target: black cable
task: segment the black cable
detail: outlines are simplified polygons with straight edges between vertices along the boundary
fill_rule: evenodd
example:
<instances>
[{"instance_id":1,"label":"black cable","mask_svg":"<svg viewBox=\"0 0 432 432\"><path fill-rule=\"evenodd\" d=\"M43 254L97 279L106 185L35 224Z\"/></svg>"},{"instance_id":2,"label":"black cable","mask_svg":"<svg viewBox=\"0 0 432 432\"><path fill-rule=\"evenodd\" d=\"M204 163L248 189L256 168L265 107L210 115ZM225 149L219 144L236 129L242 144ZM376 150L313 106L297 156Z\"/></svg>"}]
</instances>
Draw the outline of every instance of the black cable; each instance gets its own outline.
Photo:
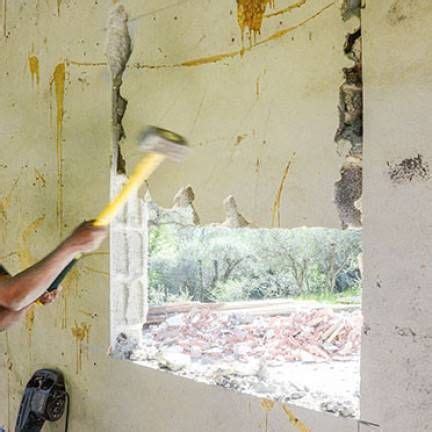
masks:
<instances>
[{"instance_id":1,"label":"black cable","mask_svg":"<svg viewBox=\"0 0 432 432\"><path fill-rule=\"evenodd\" d=\"M67 404L66 411L65 425L65 429L64 432L68 432L69 422L70 401L70 397L68 392L65 392L65 396Z\"/></svg>"}]
</instances>

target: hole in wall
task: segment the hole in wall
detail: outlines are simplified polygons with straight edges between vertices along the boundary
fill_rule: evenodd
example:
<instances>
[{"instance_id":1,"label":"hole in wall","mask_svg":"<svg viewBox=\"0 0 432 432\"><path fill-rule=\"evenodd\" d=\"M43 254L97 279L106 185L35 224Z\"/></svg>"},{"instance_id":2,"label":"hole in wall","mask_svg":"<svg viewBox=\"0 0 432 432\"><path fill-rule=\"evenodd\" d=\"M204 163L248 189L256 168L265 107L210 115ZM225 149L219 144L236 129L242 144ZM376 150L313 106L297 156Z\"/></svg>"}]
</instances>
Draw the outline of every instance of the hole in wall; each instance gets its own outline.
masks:
<instances>
[{"instance_id":1,"label":"hole in wall","mask_svg":"<svg viewBox=\"0 0 432 432\"><path fill-rule=\"evenodd\" d=\"M226 220L219 224L199 225L199 217L193 205L194 193L189 186L179 191L171 209L160 208L148 195L141 207L134 205L127 210L123 224L145 215L143 223L147 259L141 254L142 262L129 263L123 258L126 273L131 271L131 264L141 266L146 275L148 305L144 317L138 318L146 321L132 339L127 330L118 336L114 348L114 357L129 359L149 367L168 371L184 377L238 391L349 417L358 416L359 362L360 340L362 322L360 304L361 279L358 257L361 252L361 231L322 228L262 229L255 227L240 213L232 195L224 201ZM129 287L129 298L134 283L127 274L117 279ZM121 307L127 319L137 304L129 302ZM124 236L129 248L140 231Z\"/></svg>"},{"instance_id":2,"label":"hole in wall","mask_svg":"<svg viewBox=\"0 0 432 432\"><path fill-rule=\"evenodd\" d=\"M112 226L111 245L111 292L113 357L132 360L149 367L166 370L191 379L347 417L358 416L361 315L359 302L361 281L357 257L360 247L360 231L353 229L361 226L359 202L361 194L362 124L361 51L361 29L346 37L344 52L354 62L352 67L344 69L344 81L340 89L339 107L340 121L335 140L347 142L349 149L340 171L341 177L337 183L335 196L343 231L322 228L282 229L269 230L255 227L238 210L233 197L225 199L226 220L220 224L199 226L199 217L193 206L194 193L190 187L184 188L175 196L173 209L162 209L148 196L145 202L133 198ZM127 104L120 93L122 74L130 54L130 40L120 18L119 27L113 26L113 37L121 42L113 44L113 52L119 51L122 59L119 76L113 69L113 133L115 174L111 191L118 189L124 180L125 167L120 148L124 133L121 122ZM357 2L345 1L344 18L357 14Z\"/></svg>"}]
</instances>

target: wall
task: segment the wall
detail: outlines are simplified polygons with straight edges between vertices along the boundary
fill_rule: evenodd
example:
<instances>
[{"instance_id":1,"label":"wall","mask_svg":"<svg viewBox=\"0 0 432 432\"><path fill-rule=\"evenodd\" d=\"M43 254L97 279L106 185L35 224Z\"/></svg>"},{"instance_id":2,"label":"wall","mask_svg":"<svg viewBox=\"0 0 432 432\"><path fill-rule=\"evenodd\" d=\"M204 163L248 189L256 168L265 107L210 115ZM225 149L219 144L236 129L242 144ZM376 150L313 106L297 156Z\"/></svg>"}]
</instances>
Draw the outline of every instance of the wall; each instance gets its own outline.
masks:
<instances>
[{"instance_id":1,"label":"wall","mask_svg":"<svg viewBox=\"0 0 432 432\"><path fill-rule=\"evenodd\" d=\"M432 379L430 360L432 345L430 311L432 304L430 285L432 278L430 260L432 253L432 234L430 221L432 185L429 172L432 155L431 142L430 102L432 91L432 64L429 59L432 43L423 33L432 24L432 4L429 0L408 1L368 1L363 14L365 113L365 165L366 173L364 187L364 242L365 276L364 299L365 332L362 348L362 373L361 404L362 416L374 423L381 424L386 431L432 431L431 415L432 403Z\"/></svg>"},{"instance_id":2,"label":"wall","mask_svg":"<svg viewBox=\"0 0 432 432\"><path fill-rule=\"evenodd\" d=\"M235 2L223 1L146 2L124 1L130 15L134 49L124 77L123 93L130 102L123 121L130 140L122 145L128 168L138 159L133 137L144 122L164 125L189 136L197 151L181 169L167 163L149 183L155 200L167 206L177 188L190 182L205 201L196 204L204 220L222 219L222 198L233 192L246 216L260 225L272 225L272 207L287 163L295 153L280 203L281 225L338 225L332 195L342 158L336 154L333 137L338 125L336 108L342 68L348 62L340 49L353 24L342 22L338 4L319 0L307 2L277 17L265 19L258 46L241 55ZM427 108L430 89L429 41L422 33L430 23L431 11L427 0L415 2L369 1L366 8L366 165L366 283L365 298L367 322L363 358L362 418L392 431L427 430L427 411L430 407L430 376L425 365L429 350L428 308L431 300L426 288L431 276L426 263L430 246L427 216L430 183L425 181L421 165L411 180L391 181L387 161L396 180L413 164L402 161L422 155L423 164L429 160ZM109 196L111 141L110 79L103 56L106 19L111 1L82 2L70 0L1 1L3 35L0 40L4 61L0 74L1 118L0 203L1 260L15 273L47 252L74 225L98 212ZM65 372L73 400L71 430L118 431L142 430L211 431L297 430L357 432L358 423L293 407L269 406L261 401L108 358L109 324L108 259L106 245L99 253L85 259L67 281L62 299L54 306L36 310L24 324L0 336L0 392L0 423L13 425L23 387L35 368L57 366ZM281 1L276 7L285 8L291 3ZM361 431L374 428L361 423ZM56 431L62 427L54 425L46 429ZM210 57L227 52L226 57Z\"/></svg>"}]
</instances>

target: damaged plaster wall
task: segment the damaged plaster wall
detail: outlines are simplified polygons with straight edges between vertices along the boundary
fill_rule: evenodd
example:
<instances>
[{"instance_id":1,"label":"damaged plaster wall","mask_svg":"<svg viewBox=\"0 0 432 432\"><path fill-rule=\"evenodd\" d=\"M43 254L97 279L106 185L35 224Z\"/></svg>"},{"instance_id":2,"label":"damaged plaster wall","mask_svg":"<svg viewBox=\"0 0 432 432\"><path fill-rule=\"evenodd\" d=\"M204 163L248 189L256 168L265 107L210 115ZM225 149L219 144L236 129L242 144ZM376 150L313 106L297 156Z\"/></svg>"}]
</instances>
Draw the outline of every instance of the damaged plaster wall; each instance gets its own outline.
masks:
<instances>
[{"instance_id":1,"label":"damaged plaster wall","mask_svg":"<svg viewBox=\"0 0 432 432\"><path fill-rule=\"evenodd\" d=\"M342 7L342 18L347 19L353 16L358 16L355 30L347 34L344 46L344 53L353 65L343 68L344 81L340 87L339 100L339 126L336 132L335 140L338 145L338 151L345 154L345 159L340 170L340 178L335 184L335 200L342 229L361 227L362 220L361 216L362 176L363 140L363 91L362 68L362 31L360 17L360 1L344 0Z\"/></svg>"},{"instance_id":2,"label":"damaged plaster wall","mask_svg":"<svg viewBox=\"0 0 432 432\"><path fill-rule=\"evenodd\" d=\"M432 330L430 311L432 306L431 283L432 230L430 220L432 212L432 183L428 172L432 159L430 108L432 93L432 64L429 57L432 47L431 39L423 36L432 24L432 3L428 0L407 1L403 0L368 1L362 15L365 104L364 116L365 168L363 208L365 213L363 233L364 253L363 309L365 324L362 343L361 392L361 409L363 417L382 426L382 431L431 431L432 377L430 362L432 347Z\"/></svg>"},{"instance_id":3,"label":"damaged plaster wall","mask_svg":"<svg viewBox=\"0 0 432 432\"><path fill-rule=\"evenodd\" d=\"M190 184L199 196L195 204L204 224L223 220L223 208L220 204L228 194L233 194L252 224L262 227L340 226L334 199L334 189L344 157L335 152L334 136L338 125L337 106L344 68L350 67L352 62L343 52L346 34L355 31L359 19L342 20L340 2L323 0L295 2L284 0L273 5L270 1L240 2L225 0L164 9L154 16L145 14L152 9L150 4L144 10L139 2L128 2L131 33L135 41L122 91L129 102L123 121L128 137L124 147L126 156L131 166L138 160L134 139L146 122L171 129L186 136L195 150L192 155L181 167L166 162L149 181L152 197L162 206L169 206L173 195L180 187ZM248 8L253 4L260 5L253 13Z\"/></svg>"},{"instance_id":4,"label":"damaged plaster wall","mask_svg":"<svg viewBox=\"0 0 432 432\"><path fill-rule=\"evenodd\" d=\"M113 137L112 109L113 75L108 68L105 53L107 18L113 5L111 0L93 2L48 0L43 2L2 2L1 17L3 28L0 43L5 60L0 72L1 119L0 202L1 261L13 274L36 261L60 240L58 226L66 233L85 218L93 218L109 199L113 143L120 143L128 167L133 165L140 155L133 146L136 133L146 122L164 125L189 136L198 156L180 168L167 162L151 184L157 199L172 198L172 192L189 183L206 190L214 188L215 198L198 204L223 219L222 199L231 192L240 197L238 204L260 224L271 224L275 194L282 189L280 211L282 225L315 224L338 225L332 198L332 185L336 180L340 159L334 152L333 136L337 123L336 103L344 57L339 49L347 29L336 4L318 0L273 18L265 18L260 38L270 41L250 49L245 27L245 56L240 55L241 39L234 1L183 3L174 6L168 1L124 1L124 5L130 16L130 31L136 45L123 76L122 97L129 101L123 123L128 140ZM9 397L0 397L0 423L12 431L24 385L36 368L57 367L64 372L72 399L71 430L118 431L142 430L144 422L148 430L259 431L264 429L357 432L357 422L290 406L275 404L111 359L107 354L110 341L109 270L108 246L80 261L67 279L59 302L49 307L35 309L22 324L0 335L0 391ZM235 50L236 54L212 65L151 69L144 66L187 60ZM296 158L283 186L280 181L295 150ZM217 96L223 86L236 97L226 100ZM50 425L51 431L63 431L63 423ZM56 213L61 198L64 212ZM304 220L314 208L315 218ZM282 116L272 117L283 108ZM277 6L289 7L290 1ZM316 103L316 111L309 110Z\"/></svg>"}]
</instances>

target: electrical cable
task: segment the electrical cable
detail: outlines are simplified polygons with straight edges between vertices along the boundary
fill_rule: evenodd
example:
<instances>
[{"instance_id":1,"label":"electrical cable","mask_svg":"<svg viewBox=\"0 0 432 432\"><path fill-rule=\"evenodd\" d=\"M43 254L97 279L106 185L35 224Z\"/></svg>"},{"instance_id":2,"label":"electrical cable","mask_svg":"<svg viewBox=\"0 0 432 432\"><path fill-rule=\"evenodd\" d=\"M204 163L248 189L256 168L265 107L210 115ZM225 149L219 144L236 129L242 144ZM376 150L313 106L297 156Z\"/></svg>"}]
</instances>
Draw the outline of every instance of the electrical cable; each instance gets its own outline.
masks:
<instances>
[{"instance_id":1,"label":"electrical cable","mask_svg":"<svg viewBox=\"0 0 432 432\"><path fill-rule=\"evenodd\" d=\"M67 405L66 409L65 426L64 432L68 432L69 425L69 421L70 403L70 397L68 392L65 392L65 396Z\"/></svg>"}]
</instances>

